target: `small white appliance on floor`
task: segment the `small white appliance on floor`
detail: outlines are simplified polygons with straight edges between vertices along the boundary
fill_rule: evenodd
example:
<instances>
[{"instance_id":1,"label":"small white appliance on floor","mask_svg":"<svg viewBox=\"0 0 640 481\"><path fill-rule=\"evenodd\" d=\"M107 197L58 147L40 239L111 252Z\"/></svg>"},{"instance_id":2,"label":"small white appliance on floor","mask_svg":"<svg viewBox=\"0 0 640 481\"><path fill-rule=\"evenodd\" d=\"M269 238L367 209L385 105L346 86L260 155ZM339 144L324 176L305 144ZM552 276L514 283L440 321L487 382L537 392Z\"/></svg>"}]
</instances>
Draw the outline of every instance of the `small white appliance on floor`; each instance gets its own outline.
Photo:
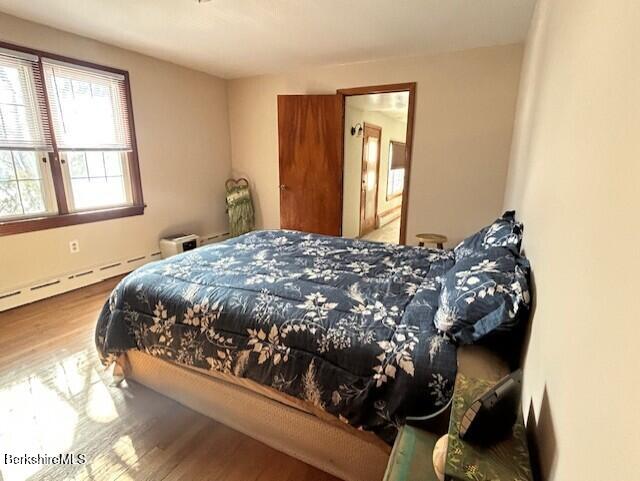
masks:
<instances>
[{"instance_id":1,"label":"small white appliance on floor","mask_svg":"<svg viewBox=\"0 0 640 481\"><path fill-rule=\"evenodd\" d=\"M199 237L194 234L181 234L183 233L165 237L160 240L160 246L161 256L163 259L194 249L198 246Z\"/></svg>"}]
</instances>

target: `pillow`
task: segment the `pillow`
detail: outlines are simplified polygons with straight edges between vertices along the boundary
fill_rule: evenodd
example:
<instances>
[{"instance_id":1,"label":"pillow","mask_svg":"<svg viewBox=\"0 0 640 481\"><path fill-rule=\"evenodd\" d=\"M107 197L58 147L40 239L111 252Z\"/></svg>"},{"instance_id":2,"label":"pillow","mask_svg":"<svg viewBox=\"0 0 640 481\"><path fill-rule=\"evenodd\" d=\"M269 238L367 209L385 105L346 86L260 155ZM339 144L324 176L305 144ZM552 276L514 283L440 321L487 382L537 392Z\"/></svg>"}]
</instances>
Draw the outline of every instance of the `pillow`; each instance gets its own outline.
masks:
<instances>
[{"instance_id":1,"label":"pillow","mask_svg":"<svg viewBox=\"0 0 640 481\"><path fill-rule=\"evenodd\" d=\"M442 280L439 306L434 318L434 324L439 330L447 333L461 344L471 344L493 332L500 331L504 332L515 331L521 320L528 315L530 300L528 281L529 265L526 259L503 247L495 247L486 249L459 261L447 272Z\"/></svg>"},{"instance_id":2,"label":"pillow","mask_svg":"<svg viewBox=\"0 0 640 481\"><path fill-rule=\"evenodd\" d=\"M479 231L463 240L460 244L454 248L455 255L457 260L473 255L483 250L494 247L503 247L508 249L518 256L522 241L523 225L515 220L515 211L507 211L490 225L483 228Z\"/></svg>"}]
</instances>

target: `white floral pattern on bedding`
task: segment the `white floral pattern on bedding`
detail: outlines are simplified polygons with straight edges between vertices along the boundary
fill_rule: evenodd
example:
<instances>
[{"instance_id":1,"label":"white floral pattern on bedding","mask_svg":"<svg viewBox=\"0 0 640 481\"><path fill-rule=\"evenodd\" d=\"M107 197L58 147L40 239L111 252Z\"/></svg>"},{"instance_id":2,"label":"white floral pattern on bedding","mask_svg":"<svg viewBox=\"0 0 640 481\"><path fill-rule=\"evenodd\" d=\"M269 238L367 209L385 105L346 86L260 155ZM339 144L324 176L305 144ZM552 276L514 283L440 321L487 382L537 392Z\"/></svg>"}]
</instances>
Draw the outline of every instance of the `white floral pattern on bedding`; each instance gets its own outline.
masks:
<instances>
[{"instance_id":1,"label":"white floral pattern on bedding","mask_svg":"<svg viewBox=\"0 0 640 481\"><path fill-rule=\"evenodd\" d=\"M246 378L309 402L357 428L372 431L391 444L405 416L424 416L440 410L450 399L456 372L455 347L446 334L436 331L433 320L438 307L441 277L453 264L453 252L353 240L288 231L259 231L144 266L126 277L113 292L98 320L96 344L104 362L109 363L120 353L133 348L176 363L227 373Z\"/></svg>"}]
</instances>

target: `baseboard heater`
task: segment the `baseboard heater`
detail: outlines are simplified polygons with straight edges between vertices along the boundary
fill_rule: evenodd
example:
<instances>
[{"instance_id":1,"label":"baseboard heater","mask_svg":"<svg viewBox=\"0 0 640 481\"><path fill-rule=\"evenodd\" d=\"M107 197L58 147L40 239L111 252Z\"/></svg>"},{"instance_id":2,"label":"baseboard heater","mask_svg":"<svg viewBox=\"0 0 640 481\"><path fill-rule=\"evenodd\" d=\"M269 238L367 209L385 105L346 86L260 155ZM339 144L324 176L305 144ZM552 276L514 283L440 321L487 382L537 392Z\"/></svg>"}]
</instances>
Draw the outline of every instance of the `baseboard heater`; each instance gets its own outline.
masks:
<instances>
[{"instance_id":1,"label":"baseboard heater","mask_svg":"<svg viewBox=\"0 0 640 481\"><path fill-rule=\"evenodd\" d=\"M0 312L77 289L83 287L100 282L107 279L128 273L149 262L160 260L160 251L155 251L145 255L139 255L120 260L115 260L106 264L87 267L79 270L36 282L30 285L11 288L5 292L0 292ZM228 238L228 232L206 236L200 238L200 246L221 241Z\"/></svg>"}]
</instances>

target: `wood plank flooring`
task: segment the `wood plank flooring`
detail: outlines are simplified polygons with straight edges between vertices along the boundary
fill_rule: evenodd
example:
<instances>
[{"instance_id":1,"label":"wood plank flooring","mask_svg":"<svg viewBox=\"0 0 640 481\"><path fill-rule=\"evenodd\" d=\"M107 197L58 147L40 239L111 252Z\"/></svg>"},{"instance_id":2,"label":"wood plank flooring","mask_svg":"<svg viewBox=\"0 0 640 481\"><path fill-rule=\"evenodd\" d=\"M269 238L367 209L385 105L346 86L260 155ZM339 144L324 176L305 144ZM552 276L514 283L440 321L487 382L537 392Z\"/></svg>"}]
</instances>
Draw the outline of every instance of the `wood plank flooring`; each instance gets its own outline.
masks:
<instances>
[{"instance_id":1,"label":"wood plank flooring","mask_svg":"<svg viewBox=\"0 0 640 481\"><path fill-rule=\"evenodd\" d=\"M241 481L338 481L331 476L222 425L136 383L130 381L125 387L111 387L111 376L99 364L92 339L98 314L108 294L119 279L114 279L0 314L0 481L53 480L131 481L216 480ZM84 465L30 465L4 464L5 453L17 456L56 455L60 453L85 454L87 461Z\"/></svg>"}]
</instances>

